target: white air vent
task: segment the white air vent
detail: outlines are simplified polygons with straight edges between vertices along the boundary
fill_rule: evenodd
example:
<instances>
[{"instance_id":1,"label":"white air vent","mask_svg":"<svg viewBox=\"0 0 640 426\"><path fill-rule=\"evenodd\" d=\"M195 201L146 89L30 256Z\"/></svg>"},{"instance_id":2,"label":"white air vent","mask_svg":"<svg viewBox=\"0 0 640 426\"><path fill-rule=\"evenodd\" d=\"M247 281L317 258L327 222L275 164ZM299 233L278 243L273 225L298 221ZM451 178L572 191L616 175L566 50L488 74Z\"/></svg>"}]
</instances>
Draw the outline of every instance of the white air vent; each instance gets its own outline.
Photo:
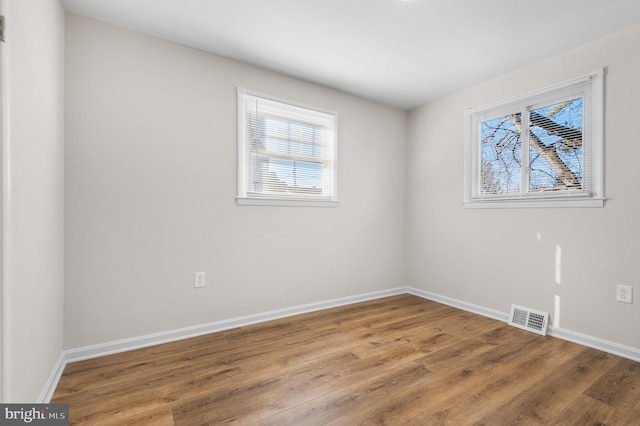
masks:
<instances>
[{"instance_id":1,"label":"white air vent","mask_svg":"<svg viewBox=\"0 0 640 426\"><path fill-rule=\"evenodd\" d=\"M547 329L549 313L535 310L517 305L511 305L511 312L509 320L510 325L545 336Z\"/></svg>"}]
</instances>

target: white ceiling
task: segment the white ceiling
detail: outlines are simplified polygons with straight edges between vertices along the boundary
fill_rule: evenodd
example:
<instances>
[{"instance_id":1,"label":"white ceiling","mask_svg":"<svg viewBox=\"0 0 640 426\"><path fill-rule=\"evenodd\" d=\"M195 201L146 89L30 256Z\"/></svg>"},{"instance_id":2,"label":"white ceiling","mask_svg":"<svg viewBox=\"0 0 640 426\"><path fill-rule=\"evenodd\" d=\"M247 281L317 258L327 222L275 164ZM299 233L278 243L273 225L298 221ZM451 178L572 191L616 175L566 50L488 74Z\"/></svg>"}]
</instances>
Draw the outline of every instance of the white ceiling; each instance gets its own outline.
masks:
<instances>
[{"instance_id":1,"label":"white ceiling","mask_svg":"<svg viewBox=\"0 0 640 426\"><path fill-rule=\"evenodd\" d=\"M61 0L66 10L137 31L266 68L395 106L409 109L552 55L640 23L640 0L279 0Z\"/></svg>"}]
</instances>

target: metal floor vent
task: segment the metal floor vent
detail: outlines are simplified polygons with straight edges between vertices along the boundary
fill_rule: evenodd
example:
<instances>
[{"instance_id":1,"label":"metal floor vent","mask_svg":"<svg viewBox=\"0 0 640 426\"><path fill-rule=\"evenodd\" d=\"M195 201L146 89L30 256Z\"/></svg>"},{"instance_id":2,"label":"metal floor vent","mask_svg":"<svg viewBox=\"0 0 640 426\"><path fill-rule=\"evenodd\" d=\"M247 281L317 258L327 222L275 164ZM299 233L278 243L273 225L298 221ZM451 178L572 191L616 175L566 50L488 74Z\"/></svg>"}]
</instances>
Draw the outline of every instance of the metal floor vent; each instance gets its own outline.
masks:
<instances>
[{"instance_id":1,"label":"metal floor vent","mask_svg":"<svg viewBox=\"0 0 640 426\"><path fill-rule=\"evenodd\" d=\"M549 313L535 310L517 305L511 305L511 312L509 320L509 325L536 333L545 336L547 331Z\"/></svg>"}]
</instances>

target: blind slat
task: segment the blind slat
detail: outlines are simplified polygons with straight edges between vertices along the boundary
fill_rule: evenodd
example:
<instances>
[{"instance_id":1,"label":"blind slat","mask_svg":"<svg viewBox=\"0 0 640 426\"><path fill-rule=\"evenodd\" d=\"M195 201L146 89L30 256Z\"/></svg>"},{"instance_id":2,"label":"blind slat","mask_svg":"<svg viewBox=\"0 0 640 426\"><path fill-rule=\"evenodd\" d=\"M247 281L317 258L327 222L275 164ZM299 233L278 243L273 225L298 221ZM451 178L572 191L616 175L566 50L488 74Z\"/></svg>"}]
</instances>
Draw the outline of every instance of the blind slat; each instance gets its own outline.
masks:
<instances>
[{"instance_id":1,"label":"blind slat","mask_svg":"<svg viewBox=\"0 0 640 426\"><path fill-rule=\"evenodd\" d=\"M244 128L238 130L243 133L244 157L240 163L242 184L239 196L258 197L267 195L272 196L335 199L335 189L336 115L239 92L239 102L243 107L239 114L244 114Z\"/></svg>"}]
</instances>

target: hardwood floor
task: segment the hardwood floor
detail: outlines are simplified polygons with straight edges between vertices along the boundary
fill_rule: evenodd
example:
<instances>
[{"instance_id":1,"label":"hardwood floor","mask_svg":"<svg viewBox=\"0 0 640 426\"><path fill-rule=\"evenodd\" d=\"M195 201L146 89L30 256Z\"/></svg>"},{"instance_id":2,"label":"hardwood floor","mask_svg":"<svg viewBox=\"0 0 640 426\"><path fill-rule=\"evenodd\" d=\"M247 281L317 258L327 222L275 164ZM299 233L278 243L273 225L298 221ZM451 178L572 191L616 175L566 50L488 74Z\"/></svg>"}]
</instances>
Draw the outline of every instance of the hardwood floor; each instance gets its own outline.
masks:
<instances>
[{"instance_id":1,"label":"hardwood floor","mask_svg":"<svg viewBox=\"0 0 640 426\"><path fill-rule=\"evenodd\" d=\"M244 425L499 425L640 425L640 363L550 337L544 337L474 314L409 295L401 295L264 323L67 365L51 402L70 403L71 424L131 425L199 425L225 423Z\"/></svg>"}]
</instances>

